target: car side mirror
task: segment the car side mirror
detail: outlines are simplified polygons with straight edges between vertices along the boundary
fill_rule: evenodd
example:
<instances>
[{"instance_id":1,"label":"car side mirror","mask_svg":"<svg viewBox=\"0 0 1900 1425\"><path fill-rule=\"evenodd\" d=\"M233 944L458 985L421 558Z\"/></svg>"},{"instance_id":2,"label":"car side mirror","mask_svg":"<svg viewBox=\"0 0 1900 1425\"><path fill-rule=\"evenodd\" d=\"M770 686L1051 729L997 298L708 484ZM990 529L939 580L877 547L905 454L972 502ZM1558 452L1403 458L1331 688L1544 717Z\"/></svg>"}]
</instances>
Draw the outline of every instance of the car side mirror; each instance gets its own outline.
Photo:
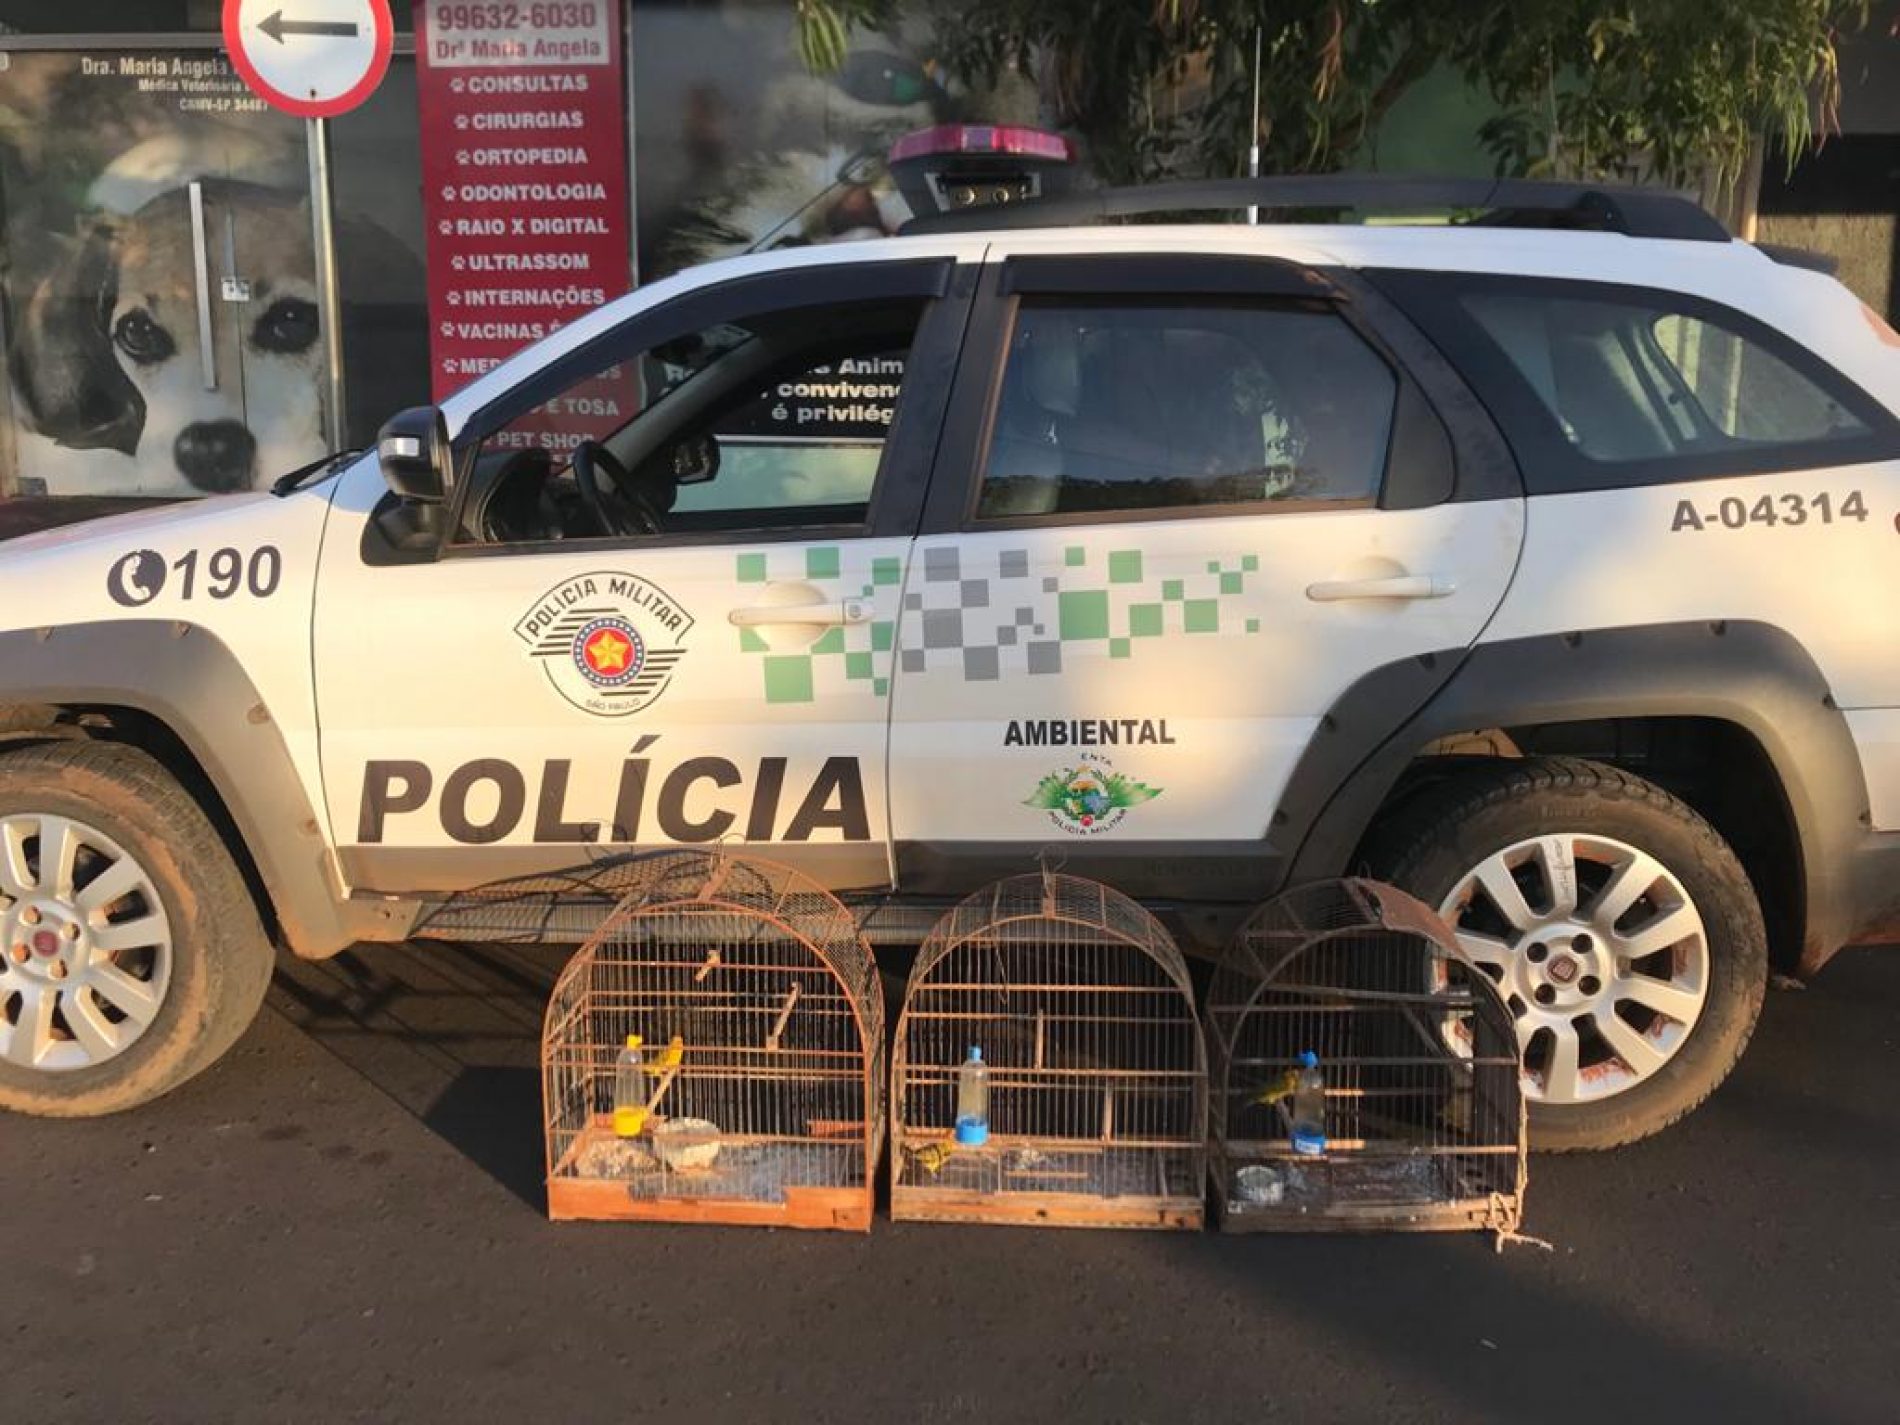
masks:
<instances>
[{"instance_id":1,"label":"car side mirror","mask_svg":"<svg viewBox=\"0 0 1900 1425\"><path fill-rule=\"evenodd\" d=\"M708 433L684 438L672 445L668 454L669 474L674 484L679 486L709 482L714 479L720 467L720 450L716 437Z\"/></svg>"},{"instance_id":2,"label":"car side mirror","mask_svg":"<svg viewBox=\"0 0 1900 1425\"><path fill-rule=\"evenodd\" d=\"M440 409L431 405L408 408L391 417L378 431L377 450L382 473L389 488L404 501L425 504L440 504L445 500L452 481L452 454L445 419Z\"/></svg>"}]
</instances>

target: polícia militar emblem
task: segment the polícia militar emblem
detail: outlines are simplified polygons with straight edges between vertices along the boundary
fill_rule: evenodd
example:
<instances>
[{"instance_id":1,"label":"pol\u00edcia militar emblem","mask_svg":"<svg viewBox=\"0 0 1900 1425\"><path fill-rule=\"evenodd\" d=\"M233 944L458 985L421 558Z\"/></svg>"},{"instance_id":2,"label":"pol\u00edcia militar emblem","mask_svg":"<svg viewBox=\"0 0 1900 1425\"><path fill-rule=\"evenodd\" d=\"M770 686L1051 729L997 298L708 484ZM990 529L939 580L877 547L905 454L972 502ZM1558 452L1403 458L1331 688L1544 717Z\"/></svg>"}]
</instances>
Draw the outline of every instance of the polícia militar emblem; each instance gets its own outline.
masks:
<instances>
[{"instance_id":1,"label":"pol\u00edcia militar emblem","mask_svg":"<svg viewBox=\"0 0 1900 1425\"><path fill-rule=\"evenodd\" d=\"M595 716L622 717L648 706L665 692L685 651L684 640L694 621L664 590L639 576L613 571L598 571L570 577L544 594L516 624L515 631L552 686L570 704Z\"/></svg>"},{"instance_id":2,"label":"pol\u00edcia militar emblem","mask_svg":"<svg viewBox=\"0 0 1900 1425\"><path fill-rule=\"evenodd\" d=\"M594 618L574 634L572 649L574 660L584 676L597 686L605 688L623 687L636 679L645 664L645 642L630 623L619 617Z\"/></svg>"}]
</instances>

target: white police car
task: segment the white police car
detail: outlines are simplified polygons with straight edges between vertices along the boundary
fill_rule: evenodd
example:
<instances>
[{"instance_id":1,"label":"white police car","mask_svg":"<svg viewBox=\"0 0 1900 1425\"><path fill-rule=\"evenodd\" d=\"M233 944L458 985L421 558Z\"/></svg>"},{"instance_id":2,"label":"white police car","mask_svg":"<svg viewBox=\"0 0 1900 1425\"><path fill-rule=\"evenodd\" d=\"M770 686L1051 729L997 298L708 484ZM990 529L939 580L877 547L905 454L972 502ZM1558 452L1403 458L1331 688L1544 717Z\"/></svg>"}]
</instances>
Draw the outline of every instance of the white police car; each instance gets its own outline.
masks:
<instances>
[{"instance_id":1,"label":"white police car","mask_svg":"<svg viewBox=\"0 0 1900 1425\"><path fill-rule=\"evenodd\" d=\"M1147 899L1203 945L1285 883L1369 868L1440 905L1501 985L1520 1026L1536 1141L1572 1147L1622 1143L1673 1121L1717 1086L1750 1035L1771 963L1810 972L1900 903L1900 356L1894 333L1827 275L1737 240L1681 199L1629 190L1320 178L1099 193L932 219L902 239L743 257L652 284L530 347L444 404L392 419L378 449L253 495L109 520L0 548L0 1105L39 1113L102 1113L149 1099L211 1062L247 1025L269 976L268 931L305 957L403 935L458 890L631 847L727 840L757 847L859 900L873 935L900 943L946 900L1057 846L1067 866ZM1450 226L1104 224L1106 217L1248 205L1453 207L1479 216Z\"/></svg>"}]
</instances>

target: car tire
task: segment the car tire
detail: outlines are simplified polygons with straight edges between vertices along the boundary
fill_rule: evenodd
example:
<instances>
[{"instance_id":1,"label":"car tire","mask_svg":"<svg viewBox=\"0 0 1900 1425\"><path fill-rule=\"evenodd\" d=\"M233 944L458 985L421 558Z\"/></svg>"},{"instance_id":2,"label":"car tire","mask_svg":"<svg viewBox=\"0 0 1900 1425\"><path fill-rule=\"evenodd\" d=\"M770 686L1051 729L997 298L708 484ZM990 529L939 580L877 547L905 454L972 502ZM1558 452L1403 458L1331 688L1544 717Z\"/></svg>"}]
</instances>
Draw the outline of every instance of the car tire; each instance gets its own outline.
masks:
<instances>
[{"instance_id":1,"label":"car tire","mask_svg":"<svg viewBox=\"0 0 1900 1425\"><path fill-rule=\"evenodd\" d=\"M1531 1146L1548 1151L1595 1150L1623 1145L1654 1134L1699 1106L1731 1072L1751 1035L1763 1002L1768 972L1766 932L1755 892L1734 852L1699 814L1655 784L1608 765L1572 758L1532 757L1481 762L1453 772L1402 805L1389 824L1375 828L1365 856L1371 870L1441 911L1503 992L1519 1028Z\"/></svg>"},{"instance_id":2,"label":"car tire","mask_svg":"<svg viewBox=\"0 0 1900 1425\"><path fill-rule=\"evenodd\" d=\"M255 1017L269 982L274 955L243 877L201 807L157 761L137 749L118 744L70 740L41 743L0 755L0 1108L44 1116L87 1117L119 1112L154 1100L209 1066L233 1045Z\"/></svg>"}]
</instances>

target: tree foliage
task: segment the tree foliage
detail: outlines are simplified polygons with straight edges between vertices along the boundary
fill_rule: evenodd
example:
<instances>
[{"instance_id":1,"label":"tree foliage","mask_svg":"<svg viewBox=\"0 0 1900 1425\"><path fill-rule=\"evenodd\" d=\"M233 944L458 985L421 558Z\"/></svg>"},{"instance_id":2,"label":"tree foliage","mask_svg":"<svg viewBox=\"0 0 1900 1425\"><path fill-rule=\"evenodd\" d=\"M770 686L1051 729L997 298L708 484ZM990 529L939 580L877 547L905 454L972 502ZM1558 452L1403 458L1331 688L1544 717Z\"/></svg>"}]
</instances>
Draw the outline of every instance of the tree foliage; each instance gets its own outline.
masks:
<instances>
[{"instance_id":1,"label":"tree foliage","mask_svg":"<svg viewBox=\"0 0 1900 1425\"><path fill-rule=\"evenodd\" d=\"M796 43L802 62L815 73L831 73L840 67L847 51L850 29L885 23L895 11L895 0L794 0Z\"/></svg>"},{"instance_id":2,"label":"tree foliage","mask_svg":"<svg viewBox=\"0 0 1900 1425\"><path fill-rule=\"evenodd\" d=\"M1268 172L1325 171L1350 161L1402 96L1434 69L1446 68L1495 100L1497 112L1480 134L1502 172L1600 177L1645 174L1685 182L1712 168L1726 180L1741 171L1755 137L1778 136L1791 154L1829 129L1838 99L1837 36L1867 19L1865 0L1486 0L797 0L801 51L814 69L836 66L850 25L880 23L899 10L928 15L949 68L982 82L1010 68L1037 80L1052 123L1081 135L1097 170L1110 180L1242 172L1249 140L1256 43L1261 73L1258 137Z\"/></svg>"}]
</instances>

